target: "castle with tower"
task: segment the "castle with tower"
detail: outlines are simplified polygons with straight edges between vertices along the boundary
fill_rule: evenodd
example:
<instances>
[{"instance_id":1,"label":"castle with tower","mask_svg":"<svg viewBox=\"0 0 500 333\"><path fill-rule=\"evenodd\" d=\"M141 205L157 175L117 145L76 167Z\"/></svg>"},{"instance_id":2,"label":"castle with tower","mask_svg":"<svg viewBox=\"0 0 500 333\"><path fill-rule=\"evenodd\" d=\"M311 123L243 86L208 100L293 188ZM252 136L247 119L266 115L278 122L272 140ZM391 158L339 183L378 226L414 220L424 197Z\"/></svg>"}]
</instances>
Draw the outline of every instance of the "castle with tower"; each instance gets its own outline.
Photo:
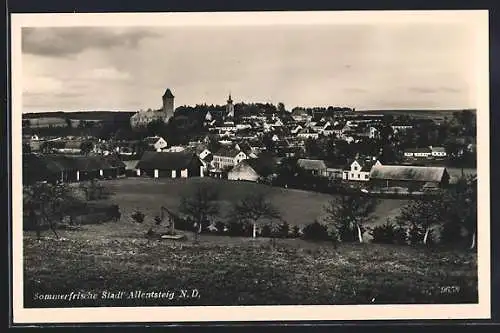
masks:
<instances>
[{"instance_id":1,"label":"castle with tower","mask_svg":"<svg viewBox=\"0 0 500 333\"><path fill-rule=\"evenodd\" d=\"M166 123L174 114L174 96L170 89L166 89L166 90L162 97L162 108L157 110L153 110L139 111L130 118L131 125L134 129L134 127L140 127L145 126L153 121L160 120Z\"/></svg>"},{"instance_id":2,"label":"castle with tower","mask_svg":"<svg viewBox=\"0 0 500 333\"><path fill-rule=\"evenodd\" d=\"M149 109L145 111L139 111L134 114L130 119L131 126L134 128L143 127L154 121L160 120L166 123L170 118L174 116L174 101L175 97L170 89L166 89L166 90L162 97L162 109L153 110ZM231 96L230 92L226 105L225 112L223 110L222 118L226 120L230 120L234 118L234 105ZM212 120L212 116L209 112L206 116L206 120Z\"/></svg>"}]
</instances>

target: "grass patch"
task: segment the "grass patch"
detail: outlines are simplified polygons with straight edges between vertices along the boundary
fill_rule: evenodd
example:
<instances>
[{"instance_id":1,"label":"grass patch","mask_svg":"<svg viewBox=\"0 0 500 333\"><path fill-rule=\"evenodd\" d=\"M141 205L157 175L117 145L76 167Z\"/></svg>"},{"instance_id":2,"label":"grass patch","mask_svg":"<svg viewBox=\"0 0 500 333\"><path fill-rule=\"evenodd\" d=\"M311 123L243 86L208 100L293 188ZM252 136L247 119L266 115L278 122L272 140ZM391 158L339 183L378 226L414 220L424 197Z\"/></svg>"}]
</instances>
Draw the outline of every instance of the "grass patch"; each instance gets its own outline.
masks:
<instances>
[{"instance_id":1,"label":"grass patch","mask_svg":"<svg viewBox=\"0 0 500 333\"><path fill-rule=\"evenodd\" d=\"M295 239L279 240L276 247L271 247L268 239L235 238L222 236L201 236L200 243L165 241L150 241L129 237L99 237L101 224L79 231L63 231L63 240L57 241L53 238L37 241L30 232L24 238L25 307L104 306L239 305L338 304L448 303L477 303L477 266L475 253L372 244L342 244L337 250L327 243L313 243ZM103 291L117 292L150 291L172 291L179 297L181 289L199 291L199 297L186 299L111 299L60 301L35 300L35 294L60 294L82 291L102 295ZM448 286L456 288L444 293L443 288Z\"/></svg>"}]
</instances>

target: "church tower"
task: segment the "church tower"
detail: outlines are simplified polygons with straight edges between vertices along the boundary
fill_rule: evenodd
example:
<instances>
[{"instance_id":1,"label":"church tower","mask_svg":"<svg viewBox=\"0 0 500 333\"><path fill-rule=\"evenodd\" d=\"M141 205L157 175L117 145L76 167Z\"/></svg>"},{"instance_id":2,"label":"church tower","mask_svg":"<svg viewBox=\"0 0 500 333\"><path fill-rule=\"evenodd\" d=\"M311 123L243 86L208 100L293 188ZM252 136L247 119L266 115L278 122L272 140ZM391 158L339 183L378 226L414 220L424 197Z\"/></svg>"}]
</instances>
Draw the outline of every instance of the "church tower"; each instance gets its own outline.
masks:
<instances>
[{"instance_id":1,"label":"church tower","mask_svg":"<svg viewBox=\"0 0 500 333\"><path fill-rule=\"evenodd\" d=\"M229 118L234 118L234 109L233 100L231 98L231 94L229 94L229 97L227 101L226 110L226 117Z\"/></svg>"},{"instance_id":2,"label":"church tower","mask_svg":"<svg viewBox=\"0 0 500 333\"><path fill-rule=\"evenodd\" d=\"M167 89L162 97L163 106L162 109L164 116L164 121L167 122L174 114L174 96L171 91L170 89Z\"/></svg>"}]
</instances>

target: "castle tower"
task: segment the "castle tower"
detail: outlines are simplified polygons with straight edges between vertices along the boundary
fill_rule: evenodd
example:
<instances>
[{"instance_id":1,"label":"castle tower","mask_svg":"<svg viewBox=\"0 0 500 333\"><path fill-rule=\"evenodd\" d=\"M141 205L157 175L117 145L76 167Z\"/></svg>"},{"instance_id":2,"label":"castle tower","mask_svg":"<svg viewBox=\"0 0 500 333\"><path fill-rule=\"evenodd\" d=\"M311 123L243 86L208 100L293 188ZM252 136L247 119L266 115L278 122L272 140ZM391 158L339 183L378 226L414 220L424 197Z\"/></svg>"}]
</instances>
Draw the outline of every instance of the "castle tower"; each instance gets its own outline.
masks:
<instances>
[{"instance_id":1,"label":"castle tower","mask_svg":"<svg viewBox=\"0 0 500 333\"><path fill-rule=\"evenodd\" d=\"M174 114L174 96L171 91L170 89L167 89L162 97L163 106L162 108L164 115L164 121L167 122Z\"/></svg>"},{"instance_id":2,"label":"castle tower","mask_svg":"<svg viewBox=\"0 0 500 333\"><path fill-rule=\"evenodd\" d=\"M231 98L231 94L229 94L229 97L227 101L226 110L226 117L229 118L234 118L234 109L233 100Z\"/></svg>"}]
</instances>

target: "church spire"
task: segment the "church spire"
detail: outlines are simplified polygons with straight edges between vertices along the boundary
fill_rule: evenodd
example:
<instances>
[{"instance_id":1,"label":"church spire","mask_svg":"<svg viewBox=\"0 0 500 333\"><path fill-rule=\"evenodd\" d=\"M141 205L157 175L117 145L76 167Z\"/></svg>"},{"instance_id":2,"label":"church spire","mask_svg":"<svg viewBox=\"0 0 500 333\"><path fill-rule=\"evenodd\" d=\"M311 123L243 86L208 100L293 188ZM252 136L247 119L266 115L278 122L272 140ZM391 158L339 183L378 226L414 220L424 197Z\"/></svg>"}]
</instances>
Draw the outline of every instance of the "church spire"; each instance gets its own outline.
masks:
<instances>
[{"instance_id":1,"label":"church spire","mask_svg":"<svg viewBox=\"0 0 500 333\"><path fill-rule=\"evenodd\" d=\"M229 94L226 107L226 117L229 118L233 118L234 116L234 108L233 101L231 97L231 92L229 92Z\"/></svg>"}]
</instances>

